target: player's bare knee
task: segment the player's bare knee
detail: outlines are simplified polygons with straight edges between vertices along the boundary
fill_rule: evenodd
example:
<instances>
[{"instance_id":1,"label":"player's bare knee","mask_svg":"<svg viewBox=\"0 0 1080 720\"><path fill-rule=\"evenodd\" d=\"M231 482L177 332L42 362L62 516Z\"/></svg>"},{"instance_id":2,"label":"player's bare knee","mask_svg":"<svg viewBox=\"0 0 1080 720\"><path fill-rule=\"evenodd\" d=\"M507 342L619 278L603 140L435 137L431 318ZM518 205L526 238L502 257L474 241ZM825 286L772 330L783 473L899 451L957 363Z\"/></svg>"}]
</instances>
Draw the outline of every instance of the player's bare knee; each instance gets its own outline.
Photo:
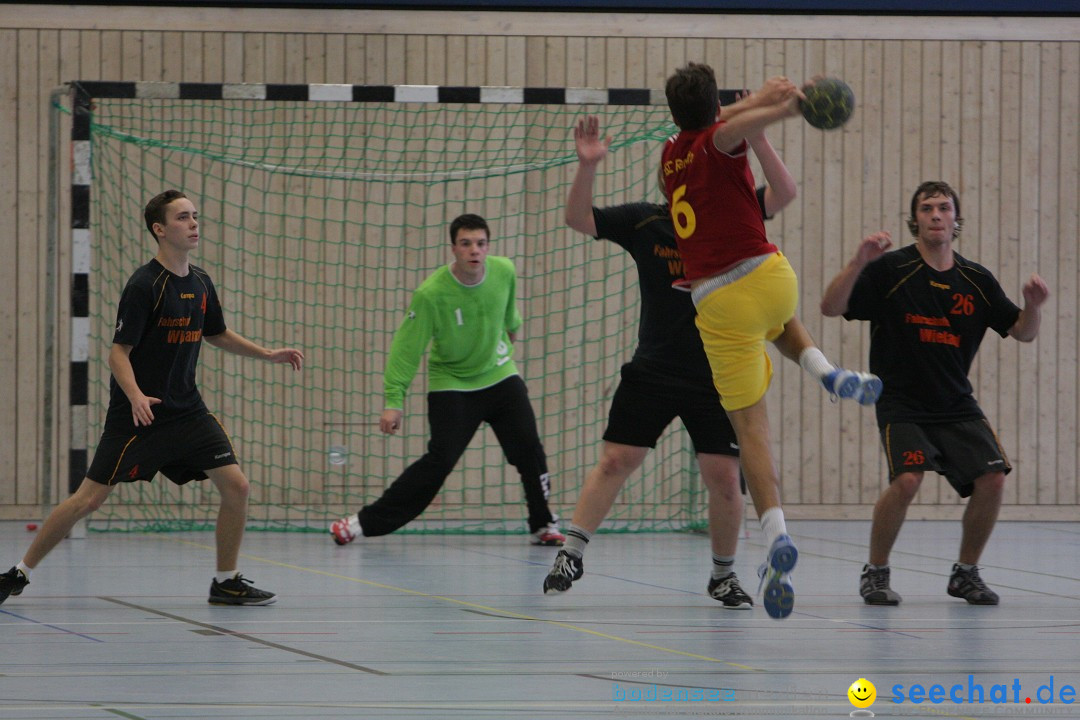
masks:
<instances>
[{"instance_id":1,"label":"player's bare knee","mask_svg":"<svg viewBox=\"0 0 1080 720\"><path fill-rule=\"evenodd\" d=\"M74 494L64 501L68 511L73 513L79 520L99 509L107 498L111 490L109 486L99 484L87 478Z\"/></svg>"},{"instance_id":2,"label":"player's bare knee","mask_svg":"<svg viewBox=\"0 0 1080 720\"><path fill-rule=\"evenodd\" d=\"M1006 476L1004 472L988 473L975 480L975 490L983 493L1001 495L1003 492Z\"/></svg>"},{"instance_id":3,"label":"player's bare knee","mask_svg":"<svg viewBox=\"0 0 1080 720\"><path fill-rule=\"evenodd\" d=\"M741 491L739 479L737 471L734 475L727 475L702 474L702 480L710 494L718 497L725 502L729 503L734 501L741 497Z\"/></svg>"},{"instance_id":4,"label":"player's bare knee","mask_svg":"<svg viewBox=\"0 0 1080 720\"><path fill-rule=\"evenodd\" d=\"M231 479L228 485L230 495L237 499L246 500L250 494L250 483L245 475L241 474L234 479Z\"/></svg>"},{"instance_id":5,"label":"player's bare knee","mask_svg":"<svg viewBox=\"0 0 1080 720\"><path fill-rule=\"evenodd\" d=\"M222 472L208 471L208 474L221 494L222 502L245 502L250 494L250 483L247 476L234 465Z\"/></svg>"},{"instance_id":6,"label":"player's bare knee","mask_svg":"<svg viewBox=\"0 0 1080 720\"><path fill-rule=\"evenodd\" d=\"M597 467L605 478L622 478L635 470L640 464L634 454L610 447L604 449Z\"/></svg>"},{"instance_id":7,"label":"player's bare knee","mask_svg":"<svg viewBox=\"0 0 1080 720\"><path fill-rule=\"evenodd\" d=\"M918 491L923 478L922 474L912 473L902 473L894 478L890 486L897 498L906 503L910 503L914 498Z\"/></svg>"},{"instance_id":8,"label":"player's bare knee","mask_svg":"<svg viewBox=\"0 0 1080 720\"><path fill-rule=\"evenodd\" d=\"M98 510L104 504L105 496L91 496L84 501L80 514L80 517L84 517Z\"/></svg>"}]
</instances>

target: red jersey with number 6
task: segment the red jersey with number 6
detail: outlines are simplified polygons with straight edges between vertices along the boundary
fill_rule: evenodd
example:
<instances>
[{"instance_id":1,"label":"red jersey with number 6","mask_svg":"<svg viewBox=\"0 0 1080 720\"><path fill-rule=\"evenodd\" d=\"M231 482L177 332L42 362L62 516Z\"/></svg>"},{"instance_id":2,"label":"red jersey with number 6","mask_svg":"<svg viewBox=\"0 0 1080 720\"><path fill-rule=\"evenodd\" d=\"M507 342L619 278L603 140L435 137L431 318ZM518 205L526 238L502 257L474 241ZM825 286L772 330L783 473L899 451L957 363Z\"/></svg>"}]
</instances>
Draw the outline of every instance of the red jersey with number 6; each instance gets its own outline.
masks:
<instances>
[{"instance_id":1,"label":"red jersey with number 6","mask_svg":"<svg viewBox=\"0 0 1080 720\"><path fill-rule=\"evenodd\" d=\"M722 153L713 146L712 137L721 122L704 129L677 133L665 143L662 156L662 174L687 282L714 276L748 258L777 252L778 248L768 241L747 156L747 144L745 140L733 154Z\"/></svg>"}]
</instances>

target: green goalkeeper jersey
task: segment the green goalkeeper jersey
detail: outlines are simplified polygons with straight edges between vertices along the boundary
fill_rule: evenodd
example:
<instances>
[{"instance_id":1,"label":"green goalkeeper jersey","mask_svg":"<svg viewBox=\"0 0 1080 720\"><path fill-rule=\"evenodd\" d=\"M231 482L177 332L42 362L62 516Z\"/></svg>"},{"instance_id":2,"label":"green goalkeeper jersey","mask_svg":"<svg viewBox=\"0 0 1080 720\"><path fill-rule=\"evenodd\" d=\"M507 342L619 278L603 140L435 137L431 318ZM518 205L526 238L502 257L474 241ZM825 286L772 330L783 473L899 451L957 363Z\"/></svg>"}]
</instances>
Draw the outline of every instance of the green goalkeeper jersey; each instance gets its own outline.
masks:
<instances>
[{"instance_id":1,"label":"green goalkeeper jersey","mask_svg":"<svg viewBox=\"0 0 1080 720\"><path fill-rule=\"evenodd\" d=\"M489 387L518 372L512 358L513 349L508 333L515 332L523 322L516 303L516 272L511 260L505 257L487 256L483 280L475 285L463 285L452 273L449 266L442 267L425 280L414 293L406 314L393 339L384 374L384 400L386 408L402 409L408 388L430 343L431 349L428 365L428 391L461 390L468 391Z\"/></svg>"}]
</instances>

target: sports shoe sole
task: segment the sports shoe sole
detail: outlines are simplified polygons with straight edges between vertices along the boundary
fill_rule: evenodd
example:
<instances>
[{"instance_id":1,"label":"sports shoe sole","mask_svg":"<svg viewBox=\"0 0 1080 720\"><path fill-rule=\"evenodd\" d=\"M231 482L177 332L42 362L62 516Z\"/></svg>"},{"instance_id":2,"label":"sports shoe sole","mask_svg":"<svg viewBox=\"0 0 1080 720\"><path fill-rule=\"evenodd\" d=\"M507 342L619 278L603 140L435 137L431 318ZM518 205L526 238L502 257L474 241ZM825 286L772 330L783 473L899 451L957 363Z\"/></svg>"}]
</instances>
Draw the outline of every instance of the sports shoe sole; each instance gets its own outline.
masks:
<instances>
[{"instance_id":1,"label":"sports shoe sole","mask_svg":"<svg viewBox=\"0 0 1080 720\"><path fill-rule=\"evenodd\" d=\"M966 595L958 591L954 591L950 586L947 590L947 594L953 597L965 600L969 604L979 606L995 606L999 604L999 598L985 598L971 599Z\"/></svg>"},{"instance_id":2,"label":"sports shoe sole","mask_svg":"<svg viewBox=\"0 0 1080 720\"><path fill-rule=\"evenodd\" d=\"M852 373L838 386L833 388L835 393L839 398L845 399L854 397L859 388L860 384L859 378L856 374Z\"/></svg>"},{"instance_id":3,"label":"sports shoe sole","mask_svg":"<svg viewBox=\"0 0 1080 720\"><path fill-rule=\"evenodd\" d=\"M883 384L880 378L874 378L869 379L856 390L855 399L860 405L867 406L876 404L883 390Z\"/></svg>"},{"instance_id":4,"label":"sports shoe sole","mask_svg":"<svg viewBox=\"0 0 1080 720\"><path fill-rule=\"evenodd\" d=\"M770 549L763 599L763 604L768 614L774 618L781 619L790 615L793 610L795 595L794 588L785 577L797 565L798 551L788 535L782 535L775 541Z\"/></svg>"},{"instance_id":5,"label":"sports shoe sole","mask_svg":"<svg viewBox=\"0 0 1080 720\"><path fill-rule=\"evenodd\" d=\"M784 619L792 613L795 599L795 592L792 585L784 579L784 575L771 569L763 594L763 605L768 615L776 619Z\"/></svg>"},{"instance_id":6,"label":"sports shoe sole","mask_svg":"<svg viewBox=\"0 0 1080 720\"><path fill-rule=\"evenodd\" d=\"M897 606L901 603L899 599L893 599L891 600L886 597L878 598L874 597L874 595L864 595L863 597L865 604L875 606Z\"/></svg>"},{"instance_id":7,"label":"sports shoe sole","mask_svg":"<svg viewBox=\"0 0 1080 720\"><path fill-rule=\"evenodd\" d=\"M277 595L269 598L254 600L241 598L221 597L212 596L208 599L208 603L213 605L244 606L264 606L276 603Z\"/></svg>"},{"instance_id":8,"label":"sports shoe sole","mask_svg":"<svg viewBox=\"0 0 1080 720\"><path fill-rule=\"evenodd\" d=\"M720 603L721 608L727 610L751 610L753 606L752 601L743 601L738 604L726 604L723 599L714 597L710 595L710 597Z\"/></svg>"},{"instance_id":9,"label":"sports shoe sole","mask_svg":"<svg viewBox=\"0 0 1080 720\"><path fill-rule=\"evenodd\" d=\"M775 540L770 550L769 561L770 568L781 573L788 573L792 571L797 563L798 551L796 547L789 536L782 535Z\"/></svg>"}]
</instances>

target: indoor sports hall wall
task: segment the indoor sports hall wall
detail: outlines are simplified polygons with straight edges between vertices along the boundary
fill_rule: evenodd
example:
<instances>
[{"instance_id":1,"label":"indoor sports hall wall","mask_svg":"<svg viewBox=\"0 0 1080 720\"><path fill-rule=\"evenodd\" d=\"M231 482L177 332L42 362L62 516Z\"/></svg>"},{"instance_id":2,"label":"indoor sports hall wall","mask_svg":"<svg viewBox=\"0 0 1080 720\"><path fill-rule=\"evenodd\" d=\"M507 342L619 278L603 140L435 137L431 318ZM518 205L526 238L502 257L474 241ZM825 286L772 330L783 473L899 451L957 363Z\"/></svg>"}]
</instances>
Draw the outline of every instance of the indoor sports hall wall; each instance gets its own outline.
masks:
<instances>
[{"instance_id":1,"label":"indoor sports hall wall","mask_svg":"<svg viewBox=\"0 0 1080 720\"><path fill-rule=\"evenodd\" d=\"M1029 346L988 336L973 373L976 393L1016 468L1008 484L1004 518L1075 519L1078 509L1077 468L1078 352L1080 157L1080 18L913 18L274 10L70 7L0 4L0 202L7 227L2 239L7 260L0 268L0 462L0 518L37 518L42 476L49 470L52 499L66 491L69 424L66 408L68 336L60 332L52 375L45 369L49 273L59 278L60 293L52 312L61 330L68 326L70 254L64 242L54 267L47 256L49 96L52 89L69 80L477 85L661 88L670 70L691 59L716 66L722 87L756 87L768 76L784 73L798 81L819 73L841 76L855 89L858 111L844 131L823 133L793 119L769 133L799 183L800 197L768 227L799 273L802 286L801 316L828 356L850 368L866 365L867 327L821 317L816 307L823 287L849 256L863 234L883 227L906 242L904 219L911 191L921 180L941 178L959 188L966 222L958 251L994 270L1014 300L1025 277L1037 270L1052 287L1039 339ZM847 405L832 405L797 367L776 361L777 375L769 400L786 507L792 517L866 518L883 482L884 469L872 413ZM912 517L953 517L960 509L946 485L926 482ZM406 449L395 451L414 456L423 449L422 404L415 403ZM573 441L585 449L574 461L589 465L603 422ZM557 422L543 428L548 448L561 444ZM581 474L554 467L564 488L577 484ZM59 227L67 227L67 185L60 195ZM259 407L258 398L226 413L228 420ZM542 344L531 338L519 352L526 357L542 352ZM52 413L54 432L45 435L47 413ZM561 191L546 200L561 206ZM566 242L582 242L567 230ZM530 338L542 331L529 324Z\"/></svg>"}]
</instances>

